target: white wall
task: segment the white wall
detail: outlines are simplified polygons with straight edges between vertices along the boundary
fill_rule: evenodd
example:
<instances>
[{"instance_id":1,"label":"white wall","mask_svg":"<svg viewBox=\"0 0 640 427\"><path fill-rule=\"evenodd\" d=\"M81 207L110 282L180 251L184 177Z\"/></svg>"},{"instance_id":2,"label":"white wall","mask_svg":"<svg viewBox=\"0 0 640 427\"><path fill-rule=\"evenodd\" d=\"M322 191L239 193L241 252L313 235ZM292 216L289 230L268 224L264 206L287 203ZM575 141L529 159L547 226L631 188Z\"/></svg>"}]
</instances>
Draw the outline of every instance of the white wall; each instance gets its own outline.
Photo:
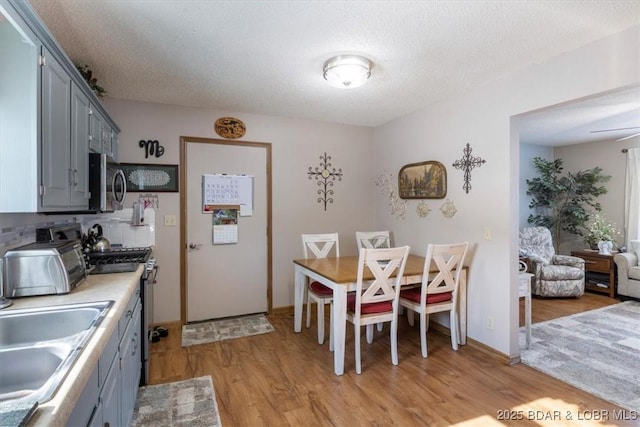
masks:
<instances>
[{"instance_id":1,"label":"white wall","mask_svg":"<svg viewBox=\"0 0 640 427\"><path fill-rule=\"evenodd\" d=\"M597 167L601 168L603 174L611 177L609 181L603 184L607 189L607 193L597 198L602 207L602 215L614 223L622 233L616 244L624 245L624 200L626 172L626 154L622 153L622 148L635 148L640 147L640 136L632 139L618 142L614 140L559 147L554 150L554 158L561 158L566 171L576 172ZM561 253L568 253L572 250L584 249L585 245L581 237L567 236L569 237L560 247Z\"/></svg>"},{"instance_id":2,"label":"white wall","mask_svg":"<svg viewBox=\"0 0 640 427\"><path fill-rule=\"evenodd\" d=\"M246 114L226 111L217 111L112 99L105 99L105 106L122 130L120 137L120 161L127 163L148 163L179 164L179 136L219 138L213 131L214 120L226 116L235 116L245 123L247 131L242 141L272 142L273 214L273 303L274 308L293 305L293 259L302 257L300 234L304 232L340 232L341 253L356 255L354 230L369 228L373 223L371 188L373 184L370 178L373 157L371 148L373 131L369 128ZM154 252L161 268L155 290L154 322L180 320L180 302L179 227L164 227L163 215L176 215L180 218L178 193L159 193L160 206L156 213L156 248ZM327 203L327 211L317 200L318 187L315 180L308 180L307 168L320 166L320 158L325 152L332 157L331 162L335 168L342 169L343 178L334 185L333 203ZM144 152L138 145L139 140L158 140L165 149L163 157L144 159ZM132 193L127 196L126 206L130 208L138 193Z\"/></svg>"},{"instance_id":3,"label":"white wall","mask_svg":"<svg viewBox=\"0 0 640 427\"><path fill-rule=\"evenodd\" d=\"M433 210L426 218L419 218L415 213L416 202L410 202L406 220L396 219L389 214L386 197L375 193L376 224L395 230L396 242L410 245L414 253L423 253L428 242L470 241L473 245L470 262L468 336L512 357L519 354L517 335L518 325L517 267L519 215L519 147L517 129L510 129L511 117L522 113L639 82L640 72L638 44L640 25L623 32L484 85L466 94L426 108L377 128L375 132L375 164L371 172L372 178L376 171L384 170L396 173L404 164L427 160L437 160L446 165L449 177L447 197L458 207L458 213L451 219L446 219L435 209L441 204L437 201L427 201ZM462 191L462 171L453 168L451 163L461 158L465 143L470 143L475 155L487 160L486 164L472 171L472 190L467 194ZM492 240L483 240L485 226L491 229ZM487 318L493 321L494 329L486 328Z\"/></svg>"}]
</instances>

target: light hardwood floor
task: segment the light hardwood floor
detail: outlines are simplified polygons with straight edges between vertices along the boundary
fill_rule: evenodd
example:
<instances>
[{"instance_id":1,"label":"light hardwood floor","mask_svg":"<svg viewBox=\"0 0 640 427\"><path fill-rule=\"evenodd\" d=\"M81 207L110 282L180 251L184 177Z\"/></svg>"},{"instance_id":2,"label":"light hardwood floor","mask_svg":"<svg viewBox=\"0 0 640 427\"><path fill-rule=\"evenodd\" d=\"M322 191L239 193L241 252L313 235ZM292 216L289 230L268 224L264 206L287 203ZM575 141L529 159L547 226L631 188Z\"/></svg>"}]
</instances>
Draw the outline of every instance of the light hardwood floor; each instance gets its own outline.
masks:
<instances>
[{"instance_id":1,"label":"light hardwood floor","mask_svg":"<svg viewBox=\"0 0 640 427\"><path fill-rule=\"evenodd\" d=\"M151 383L156 384L206 375L212 376L222 424L226 427L245 426L475 426L637 425L638 421L612 421L613 413L618 407L521 364L509 366L503 359L470 343L454 352L451 348L449 336L435 329L428 333L429 358L423 359L420 354L420 342L417 328L410 328L404 316L399 325L399 366L392 366L387 324L382 332L375 331L373 344L362 343L362 376L354 372L353 328L347 328L345 375L338 377L333 374L333 358L326 340L324 345L318 345L314 319L310 328L294 334L292 313L279 313L268 316L277 331L264 335L184 348L180 344L180 327L178 323L169 324L169 336L151 345ZM593 293L578 299L533 299L534 322L619 302ZM591 420L606 413L610 421Z\"/></svg>"}]
</instances>

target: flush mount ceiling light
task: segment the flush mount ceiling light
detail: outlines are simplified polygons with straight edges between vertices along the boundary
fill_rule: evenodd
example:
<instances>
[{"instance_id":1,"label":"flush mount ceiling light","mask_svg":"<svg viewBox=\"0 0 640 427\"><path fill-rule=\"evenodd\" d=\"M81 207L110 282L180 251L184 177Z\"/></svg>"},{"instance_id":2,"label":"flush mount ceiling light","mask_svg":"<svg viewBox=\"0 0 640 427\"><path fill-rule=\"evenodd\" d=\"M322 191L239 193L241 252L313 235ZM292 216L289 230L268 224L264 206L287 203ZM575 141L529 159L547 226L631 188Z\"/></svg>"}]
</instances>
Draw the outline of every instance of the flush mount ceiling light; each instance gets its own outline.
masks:
<instances>
[{"instance_id":1,"label":"flush mount ceiling light","mask_svg":"<svg viewBox=\"0 0 640 427\"><path fill-rule=\"evenodd\" d=\"M331 58L324 63L323 70L323 76L331 85L338 88L349 89L358 87L363 85L371 75L371 63L368 59L361 56L353 55L342 55Z\"/></svg>"}]
</instances>

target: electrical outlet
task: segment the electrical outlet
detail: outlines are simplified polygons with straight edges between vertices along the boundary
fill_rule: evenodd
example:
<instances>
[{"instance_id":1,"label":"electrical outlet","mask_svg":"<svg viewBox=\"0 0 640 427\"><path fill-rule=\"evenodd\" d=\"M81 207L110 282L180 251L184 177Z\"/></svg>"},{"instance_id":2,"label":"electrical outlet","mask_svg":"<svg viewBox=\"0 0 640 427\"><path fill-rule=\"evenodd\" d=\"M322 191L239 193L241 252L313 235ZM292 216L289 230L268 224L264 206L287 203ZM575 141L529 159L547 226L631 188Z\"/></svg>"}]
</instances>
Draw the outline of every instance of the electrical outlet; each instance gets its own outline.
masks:
<instances>
[{"instance_id":1,"label":"electrical outlet","mask_svg":"<svg viewBox=\"0 0 640 427\"><path fill-rule=\"evenodd\" d=\"M491 227L487 226L485 226L484 229L484 239L487 240L491 240L492 238L492 232Z\"/></svg>"},{"instance_id":2,"label":"electrical outlet","mask_svg":"<svg viewBox=\"0 0 640 427\"><path fill-rule=\"evenodd\" d=\"M486 329L490 330L494 330L494 319L490 316L489 315L486 319Z\"/></svg>"},{"instance_id":3,"label":"electrical outlet","mask_svg":"<svg viewBox=\"0 0 640 427\"><path fill-rule=\"evenodd\" d=\"M177 219L176 215L165 215L164 218L164 225L167 226L176 226L177 224Z\"/></svg>"}]
</instances>

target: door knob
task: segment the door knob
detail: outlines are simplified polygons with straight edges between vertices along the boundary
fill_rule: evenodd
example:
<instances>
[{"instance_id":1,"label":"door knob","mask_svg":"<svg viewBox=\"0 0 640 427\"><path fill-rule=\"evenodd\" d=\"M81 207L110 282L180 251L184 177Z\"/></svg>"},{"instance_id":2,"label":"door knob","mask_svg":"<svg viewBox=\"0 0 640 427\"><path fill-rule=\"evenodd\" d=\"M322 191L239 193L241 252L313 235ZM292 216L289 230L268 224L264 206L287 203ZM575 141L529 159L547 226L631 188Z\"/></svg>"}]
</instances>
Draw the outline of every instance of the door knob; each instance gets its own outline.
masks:
<instances>
[{"instance_id":1,"label":"door knob","mask_svg":"<svg viewBox=\"0 0 640 427\"><path fill-rule=\"evenodd\" d=\"M203 244L189 243L188 245L189 249L195 250L199 249L202 245Z\"/></svg>"}]
</instances>

